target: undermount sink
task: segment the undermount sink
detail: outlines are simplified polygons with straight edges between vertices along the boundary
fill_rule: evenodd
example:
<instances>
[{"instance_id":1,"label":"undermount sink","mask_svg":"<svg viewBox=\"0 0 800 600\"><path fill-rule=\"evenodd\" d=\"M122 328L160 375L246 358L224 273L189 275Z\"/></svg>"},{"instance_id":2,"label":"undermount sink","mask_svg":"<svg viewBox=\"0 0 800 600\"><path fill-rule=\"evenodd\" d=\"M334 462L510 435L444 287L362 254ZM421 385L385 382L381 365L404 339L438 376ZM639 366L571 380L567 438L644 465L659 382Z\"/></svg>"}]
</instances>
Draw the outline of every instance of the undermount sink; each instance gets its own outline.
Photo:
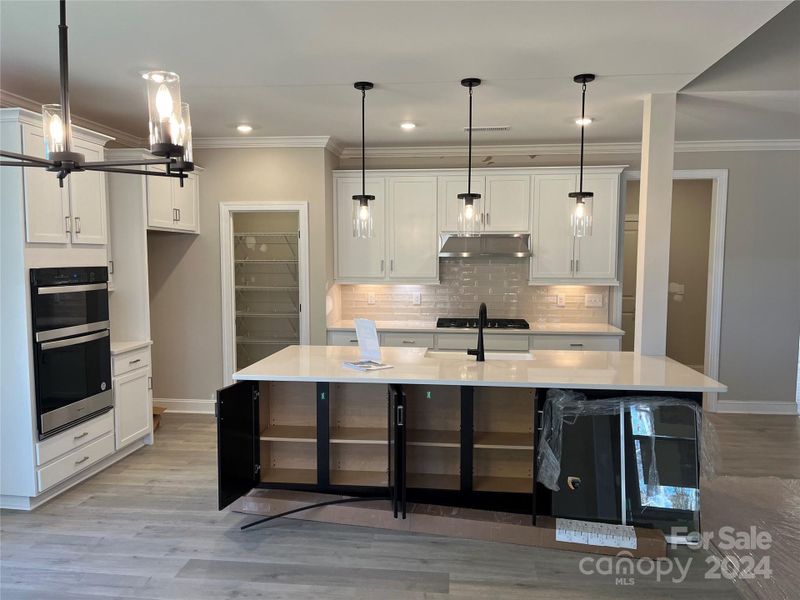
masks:
<instances>
[{"instance_id":1,"label":"undermount sink","mask_svg":"<svg viewBox=\"0 0 800 600\"><path fill-rule=\"evenodd\" d=\"M486 361L517 361L534 360L533 354L529 352L496 352L488 351L484 353ZM452 351L436 350L427 349L425 357L440 359L448 359L469 360L474 362L475 358L467 355L465 351L456 350Z\"/></svg>"}]
</instances>

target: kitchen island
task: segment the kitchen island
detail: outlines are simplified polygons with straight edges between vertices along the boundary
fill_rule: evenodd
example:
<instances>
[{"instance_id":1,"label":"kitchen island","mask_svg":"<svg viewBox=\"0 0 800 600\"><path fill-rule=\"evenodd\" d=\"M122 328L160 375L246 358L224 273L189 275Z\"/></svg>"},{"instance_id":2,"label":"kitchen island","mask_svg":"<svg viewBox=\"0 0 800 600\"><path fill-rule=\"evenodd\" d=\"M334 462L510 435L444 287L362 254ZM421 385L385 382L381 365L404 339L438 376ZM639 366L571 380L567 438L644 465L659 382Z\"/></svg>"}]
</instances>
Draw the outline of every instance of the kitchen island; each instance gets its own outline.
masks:
<instances>
[{"instance_id":1,"label":"kitchen island","mask_svg":"<svg viewBox=\"0 0 800 600\"><path fill-rule=\"evenodd\" d=\"M703 392L725 392L726 386L670 359L623 352L587 351L536 351L516 353L486 353L485 363L459 352L444 352L418 348L383 348L382 360L393 368L365 373L343 367L343 362L358 359L358 348L329 346L291 346L234 374L234 384L218 392L219 468L219 501L221 509L256 488L312 492L341 496L390 498L394 514L404 516L408 502L547 517L556 516L624 523L633 496L629 485L637 484L634 452L621 442L635 434L629 420L613 415L583 419L570 437L565 429L564 462L583 470L583 487L553 491L535 482L535 457L544 405L549 390L579 390L588 400L639 397L658 399L671 397L701 405ZM699 440L688 434L681 437L693 457L689 462L690 487L699 488L698 450Z\"/></svg>"}]
</instances>

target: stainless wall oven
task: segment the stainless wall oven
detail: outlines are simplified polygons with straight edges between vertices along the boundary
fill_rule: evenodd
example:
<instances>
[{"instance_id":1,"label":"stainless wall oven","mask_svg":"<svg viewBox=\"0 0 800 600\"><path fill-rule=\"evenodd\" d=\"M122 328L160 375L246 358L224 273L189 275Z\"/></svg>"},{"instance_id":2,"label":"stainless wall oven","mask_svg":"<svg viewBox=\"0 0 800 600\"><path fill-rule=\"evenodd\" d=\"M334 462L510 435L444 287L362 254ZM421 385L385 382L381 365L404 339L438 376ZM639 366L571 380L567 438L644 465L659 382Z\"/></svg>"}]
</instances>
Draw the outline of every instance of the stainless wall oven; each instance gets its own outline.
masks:
<instances>
[{"instance_id":1,"label":"stainless wall oven","mask_svg":"<svg viewBox=\"0 0 800 600\"><path fill-rule=\"evenodd\" d=\"M40 439L44 438L113 408L111 372L107 271L105 267L36 268L30 271L37 418Z\"/></svg>"}]
</instances>

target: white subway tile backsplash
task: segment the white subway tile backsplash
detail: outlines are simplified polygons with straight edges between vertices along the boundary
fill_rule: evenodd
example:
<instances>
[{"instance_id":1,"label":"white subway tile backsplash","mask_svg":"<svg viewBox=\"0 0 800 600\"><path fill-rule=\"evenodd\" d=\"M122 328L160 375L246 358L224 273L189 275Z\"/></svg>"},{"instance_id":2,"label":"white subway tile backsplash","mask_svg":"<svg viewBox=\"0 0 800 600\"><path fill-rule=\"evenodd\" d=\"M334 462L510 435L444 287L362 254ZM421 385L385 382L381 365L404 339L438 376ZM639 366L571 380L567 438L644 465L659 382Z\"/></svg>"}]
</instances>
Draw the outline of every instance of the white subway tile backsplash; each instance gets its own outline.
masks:
<instances>
[{"instance_id":1,"label":"white subway tile backsplash","mask_svg":"<svg viewBox=\"0 0 800 600\"><path fill-rule=\"evenodd\" d=\"M480 302L486 302L490 316L507 318L520 317L532 322L595 323L608 323L609 288L590 286L528 286L528 260L491 258L486 259L448 259L440 262L440 285L341 285L341 318L347 320L357 317L391 321L400 319L432 321L441 316L475 316ZM586 293L603 295L603 307L593 308L584 306ZM561 308L547 298L560 294L565 294L566 305ZM413 293L420 293L421 301L419 305L413 305ZM368 294L375 294L375 305L367 304Z\"/></svg>"}]
</instances>

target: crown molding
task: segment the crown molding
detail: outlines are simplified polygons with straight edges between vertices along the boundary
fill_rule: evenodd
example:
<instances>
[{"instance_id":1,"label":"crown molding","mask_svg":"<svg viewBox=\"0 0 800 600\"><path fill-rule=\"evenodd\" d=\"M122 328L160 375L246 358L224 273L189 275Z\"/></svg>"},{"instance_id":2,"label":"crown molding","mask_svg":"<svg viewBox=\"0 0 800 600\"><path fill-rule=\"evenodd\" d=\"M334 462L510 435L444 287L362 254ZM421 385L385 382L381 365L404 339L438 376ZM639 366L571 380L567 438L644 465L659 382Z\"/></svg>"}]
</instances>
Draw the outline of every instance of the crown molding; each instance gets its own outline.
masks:
<instances>
[{"instance_id":1,"label":"crown molding","mask_svg":"<svg viewBox=\"0 0 800 600\"><path fill-rule=\"evenodd\" d=\"M192 141L195 149L278 148L326 148L339 155L342 149L328 136L285 136L251 137L237 136L239 137L218 137L196 138Z\"/></svg>"},{"instance_id":2,"label":"crown molding","mask_svg":"<svg viewBox=\"0 0 800 600\"><path fill-rule=\"evenodd\" d=\"M800 139L774 139L772 140L720 140L698 141L675 141L675 152L761 151L778 150L800 150ZM579 144L538 144L536 145L513 145L473 146L473 156L514 156L537 155L578 155L580 150ZM467 155L466 146L425 146L421 147L368 147L365 152L369 158L421 158L462 157ZM622 143L586 143L586 153L591 154L640 154L642 145L637 142L624 142ZM348 147L341 150L340 157L344 159L358 159L361 155L361 147Z\"/></svg>"},{"instance_id":3,"label":"crown molding","mask_svg":"<svg viewBox=\"0 0 800 600\"><path fill-rule=\"evenodd\" d=\"M72 114L72 121L75 126L80 127L94 133L99 133L120 144L132 147L139 147L148 145L146 138L141 138L132 134L82 117L78 115ZM24 96L22 96L6 90L0 89L0 107L5 108L20 108L28 110L41 116L42 103Z\"/></svg>"}]
</instances>

